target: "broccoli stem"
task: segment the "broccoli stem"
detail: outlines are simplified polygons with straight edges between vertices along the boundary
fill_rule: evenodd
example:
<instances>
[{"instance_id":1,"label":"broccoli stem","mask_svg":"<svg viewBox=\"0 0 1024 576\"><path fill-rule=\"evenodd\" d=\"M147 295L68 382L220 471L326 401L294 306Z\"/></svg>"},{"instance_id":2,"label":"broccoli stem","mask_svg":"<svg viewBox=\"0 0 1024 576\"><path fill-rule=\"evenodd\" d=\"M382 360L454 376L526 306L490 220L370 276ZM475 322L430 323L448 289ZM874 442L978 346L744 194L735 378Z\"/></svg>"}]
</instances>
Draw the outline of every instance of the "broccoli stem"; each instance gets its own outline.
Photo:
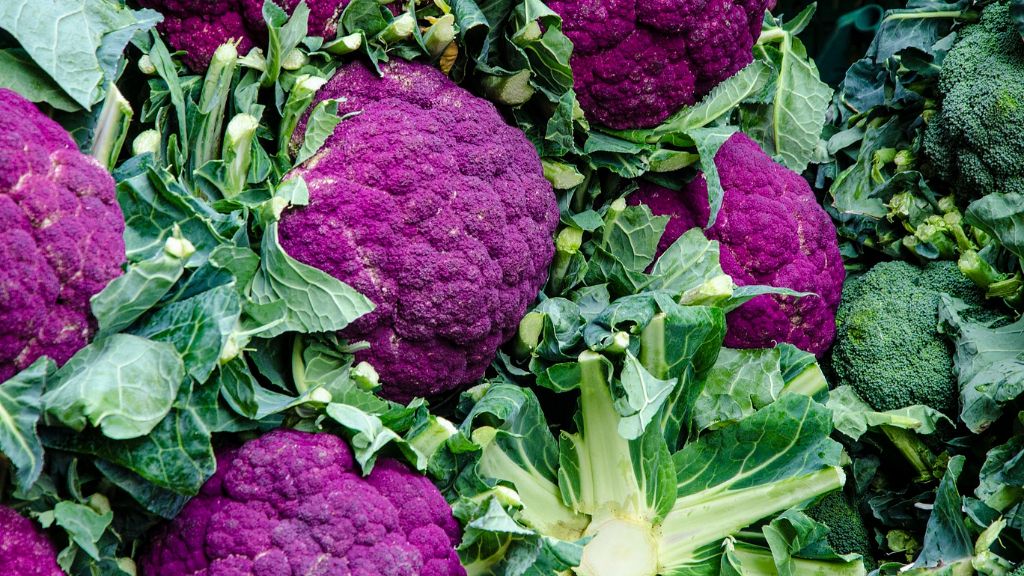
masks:
<instances>
[{"instance_id":1,"label":"broccoli stem","mask_svg":"<svg viewBox=\"0 0 1024 576\"><path fill-rule=\"evenodd\" d=\"M669 363L666 358L665 339L666 320L667 316L664 312L655 315L641 333L640 340L640 363L653 377L664 380L668 378Z\"/></svg>"},{"instance_id":2,"label":"broccoli stem","mask_svg":"<svg viewBox=\"0 0 1024 576\"><path fill-rule=\"evenodd\" d=\"M317 91L327 82L324 78L308 75L301 75L297 80L284 106L282 118L278 135L278 156L283 159L289 156L289 144L300 119L311 103Z\"/></svg>"},{"instance_id":3,"label":"broccoli stem","mask_svg":"<svg viewBox=\"0 0 1024 576\"><path fill-rule=\"evenodd\" d=\"M694 560L699 550L711 544L722 542L737 531L773 514L790 508L811 498L840 489L846 480L841 468L835 467L749 488L729 489L707 489L678 499L664 521L659 545L661 566L664 573L673 573L674 569L685 567Z\"/></svg>"},{"instance_id":4,"label":"broccoli stem","mask_svg":"<svg viewBox=\"0 0 1024 576\"><path fill-rule=\"evenodd\" d=\"M549 275L549 285L554 293L561 293L569 287L567 275L574 259L579 252L583 242L583 230L573 227L568 227L560 231L556 239L556 251Z\"/></svg>"},{"instance_id":5,"label":"broccoli stem","mask_svg":"<svg viewBox=\"0 0 1024 576\"><path fill-rule=\"evenodd\" d=\"M935 479L935 473L936 457L914 432L909 430L884 425L879 427L887 437L917 473L916 482L926 482Z\"/></svg>"},{"instance_id":6,"label":"broccoli stem","mask_svg":"<svg viewBox=\"0 0 1024 576\"><path fill-rule=\"evenodd\" d=\"M238 59L237 49L232 42L220 46L215 53L206 74L200 98L199 109L201 116L200 128L195 135L191 163L193 171L197 170L207 163L219 158L221 147L224 118Z\"/></svg>"},{"instance_id":7,"label":"broccoli stem","mask_svg":"<svg viewBox=\"0 0 1024 576\"><path fill-rule=\"evenodd\" d=\"M228 124L224 139L223 158L225 170L225 183L223 192L226 198L232 198L240 194L245 189L252 158L252 144L259 125L258 119L248 114L237 114Z\"/></svg>"},{"instance_id":8,"label":"broccoli stem","mask_svg":"<svg viewBox=\"0 0 1024 576\"><path fill-rule=\"evenodd\" d=\"M798 574L802 576L864 576L867 572L863 562L859 560L848 561L850 562L813 560L797 558L792 558L793 566L793 574ZM752 546L748 546L741 543L736 546L733 553L742 565L742 572L744 576L776 576L779 572L770 550Z\"/></svg>"},{"instance_id":9,"label":"broccoli stem","mask_svg":"<svg viewBox=\"0 0 1024 576\"><path fill-rule=\"evenodd\" d=\"M91 155L109 170L114 168L120 155L122 147L126 139L133 115L133 111L130 104L114 84L111 84L98 119L92 144Z\"/></svg>"}]
</instances>

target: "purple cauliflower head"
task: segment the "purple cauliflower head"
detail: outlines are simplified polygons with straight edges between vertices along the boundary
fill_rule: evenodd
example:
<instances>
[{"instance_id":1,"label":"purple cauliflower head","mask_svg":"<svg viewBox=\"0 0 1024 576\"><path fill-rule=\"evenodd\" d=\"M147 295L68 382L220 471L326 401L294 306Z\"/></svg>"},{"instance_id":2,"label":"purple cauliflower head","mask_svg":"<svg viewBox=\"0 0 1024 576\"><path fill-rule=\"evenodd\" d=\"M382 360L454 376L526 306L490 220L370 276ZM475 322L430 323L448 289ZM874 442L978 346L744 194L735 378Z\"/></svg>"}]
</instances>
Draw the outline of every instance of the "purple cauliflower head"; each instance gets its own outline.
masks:
<instances>
[{"instance_id":1,"label":"purple cauliflower head","mask_svg":"<svg viewBox=\"0 0 1024 576\"><path fill-rule=\"evenodd\" d=\"M655 126L682 107L694 104L720 82L733 75L752 61L754 44L760 32L765 10L774 7L775 0L550 0L547 5L563 18L563 32L575 43L571 63L578 100L590 119L614 129L623 129Z\"/></svg>"},{"instance_id":2,"label":"purple cauliflower head","mask_svg":"<svg viewBox=\"0 0 1024 576\"><path fill-rule=\"evenodd\" d=\"M12 509L0 505L0 574L15 576L64 576L56 561L56 551L44 533L31 521Z\"/></svg>"},{"instance_id":3,"label":"purple cauliflower head","mask_svg":"<svg viewBox=\"0 0 1024 576\"><path fill-rule=\"evenodd\" d=\"M834 226L829 216L818 203L809 185L801 176L775 162L748 136L737 132L722 146L715 159L725 193L715 225L704 232L708 238L720 242L722 269L739 285L767 285L816 294L800 298L776 295L758 296L728 315L727 346L739 348L760 348L786 342L817 355L827 350L835 336L835 313L839 304L845 273ZM707 183L702 176L678 192L644 182L629 202L646 204L655 214L671 216L659 247L661 253L688 229L706 226L709 216Z\"/></svg>"},{"instance_id":4,"label":"purple cauliflower head","mask_svg":"<svg viewBox=\"0 0 1024 576\"><path fill-rule=\"evenodd\" d=\"M553 235L560 213L550 184L545 180L538 154L521 132L505 124L492 104L467 92L431 66L396 60L384 66L383 79L357 62L345 67L317 94L316 99L345 98L341 112L362 111L340 123L320 152L291 174L305 179L310 191L310 206L286 212L280 223L281 244L288 254L351 285L372 300L377 308L341 333L349 339L369 341L370 349L357 353L357 359L371 362L380 374L384 396L400 401L453 389L481 378L502 343L510 337L543 284L554 252Z\"/></svg>"},{"instance_id":5,"label":"purple cauliflower head","mask_svg":"<svg viewBox=\"0 0 1024 576\"><path fill-rule=\"evenodd\" d=\"M263 0L138 0L142 6L158 10L164 15L164 21L160 25L160 31L175 50L186 51L184 61L193 71L205 72L218 46L233 40L239 42L238 49L240 54L245 54L254 47L263 46L267 41L267 30L262 14ZM310 10L309 34L332 39L337 29L337 19L350 0L305 0ZM276 0L277 4L290 14L301 0Z\"/></svg>"},{"instance_id":6,"label":"purple cauliflower head","mask_svg":"<svg viewBox=\"0 0 1024 576\"><path fill-rule=\"evenodd\" d=\"M123 215L116 201L114 180L94 159L80 153L69 133L17 93L0 88L0 188L0 270L0 383L45 354L61 364L86 344L95 327L90 312L89 299L120 273L125 256Z\"/></svg>"},{"instance_id":7,"label":"purple cauliflower head","mask_svg":"<svg viewBox=\"0 0 1024 576\"><path fill-rule=\"evenodd\" d=\"M140 563L145 576L283 576L292 574L370 576L465 576L455 550L461 532L444 497L430 481L394 460L380 459L369 476L361 476L346 443L336 436L279 429L218 455L217 472L172 522L160 529Z\"/></svg>"}]
</instances>

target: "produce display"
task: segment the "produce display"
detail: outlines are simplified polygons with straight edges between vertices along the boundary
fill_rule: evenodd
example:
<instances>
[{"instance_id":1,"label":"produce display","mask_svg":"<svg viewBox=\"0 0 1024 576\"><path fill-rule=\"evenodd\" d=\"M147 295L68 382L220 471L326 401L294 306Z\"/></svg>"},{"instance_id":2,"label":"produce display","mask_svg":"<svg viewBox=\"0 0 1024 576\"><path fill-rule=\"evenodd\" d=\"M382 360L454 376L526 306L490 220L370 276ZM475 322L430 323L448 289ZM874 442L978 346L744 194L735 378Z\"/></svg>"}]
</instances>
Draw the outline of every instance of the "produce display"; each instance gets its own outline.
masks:
<instances>
[{"instance_id":1,"label":"produce display","mask_svg":"<svg viewBox=\"0 0 1024 576\"><path fill-rule=\"evenodd\" d=\"M1021 576L1024 566L1024 0L891 0L876 5L767 0L5 0L0 3L0 478L0 575L9 576Z\"/></svg>"}]
</instances>

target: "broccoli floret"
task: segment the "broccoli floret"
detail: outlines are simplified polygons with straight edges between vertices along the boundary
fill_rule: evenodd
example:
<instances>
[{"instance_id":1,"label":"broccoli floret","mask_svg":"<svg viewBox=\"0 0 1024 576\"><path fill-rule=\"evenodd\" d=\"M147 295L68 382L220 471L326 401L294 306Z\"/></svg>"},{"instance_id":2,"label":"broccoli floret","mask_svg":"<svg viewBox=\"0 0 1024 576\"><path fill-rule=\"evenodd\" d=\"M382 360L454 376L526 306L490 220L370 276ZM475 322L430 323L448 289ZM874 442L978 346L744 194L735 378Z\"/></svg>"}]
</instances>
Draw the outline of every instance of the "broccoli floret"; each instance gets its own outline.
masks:
<instances>
[{"instance_id":1,"label":"broccoli floret","mask_svg":"<svg viewBox=\"0 0 1024 576\"><path fill-rule=\"evenodd\" d=\"M905 262L888 262L877 265L864 275L847 282L837 316L837 337L832 356L832 366L839 385L849 385L876 410L883 411L898 409L917 404L925 404L948 415L954 415L957 405L957 388L954 374L951 345L937 332L937 315L940 293L944 292L975 305L981 304L981 298L974 286L952 262L936 262L920 268Z\"/></svg>"},{"instance_id":2,"label":"broccoli floret","mask_svg":"<svg viewBox=\"0 0 1024 576\"><path fill-rule=\"evenodd\" d=\"M954 46L945 58L939 84L941 107L927 129L925 147L937 175L948 183L958 195L968 197L983 196L995 191L1024 193L1024 165L1019 160L1024 154L1024 45L1010 15L1007 1L991 4L984 10L980 22L963 28Z\"/></svg>"},{"instance_id":3,"label":"broccoli floret","mask_svg":"<svg viewBox=\"0 0 1024 576\"><path fill-rule=\"evenodd\" d=\"M1023 564L1018 565L1013 571L1008 574L1008 576L1024 576L1024 563L1021 563Z\"/></svg>"},{"instance_id":4,"label":"broccoli floret","mask_svg":"<svg viewBox=\"0 0 1024 576\"><path fill-rule=\"evenodd\" d=\"M830 530L827 536L827 541L834 551L839 554L858 554L862 556L865 566L870 569L874 568L875 564L869 532L861 516L842 491L837 491L828 495L806 512L812 519L827 526Z\"/></svg>"}]
</instances>

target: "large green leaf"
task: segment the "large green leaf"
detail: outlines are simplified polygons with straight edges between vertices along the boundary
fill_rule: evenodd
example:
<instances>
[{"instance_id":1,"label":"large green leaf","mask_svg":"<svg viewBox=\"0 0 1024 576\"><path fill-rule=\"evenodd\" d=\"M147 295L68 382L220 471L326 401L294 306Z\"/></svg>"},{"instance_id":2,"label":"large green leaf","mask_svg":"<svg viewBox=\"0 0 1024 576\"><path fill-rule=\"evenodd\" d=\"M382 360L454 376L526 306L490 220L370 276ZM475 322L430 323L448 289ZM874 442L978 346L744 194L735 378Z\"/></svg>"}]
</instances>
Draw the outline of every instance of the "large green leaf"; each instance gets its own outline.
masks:
<instances>
[{"instance_id":1,"label":"large green leaf","mask_svg":"<svg viewBox=\"0 0 1024 576\"><path fill-rule=\"evenodd\" d=\"M961 420L975 433L983 432L1001 416L1005 407L1024 394L1024 319L1008 325L994 328L982 323L974 323L964 316L965 304L943 294L939 309L939 318L944 330L953 337L955 345L954 361L960 389Z\"/></svg>"},{"instance_id":2,"label":"large green leaf","mask_svg":"<svg viewBox=\"0 0 1024 576\"><path fill-rule=\"evenodd\" d=\"M105 84L115 79L123 50L135 33L153 27L161 18L157 12L150 10L135 11L124 7L121 3L109 0L6 0L0 4L0 28L11 34L39 66L81 107L88 109L102 98Z\"/></svg>"},{"instance_id":3,"label":"large green leaf","mask_svg":"<svg viewBox=\"0 0 1024 576\"><path fill-rule=\"evenodd\" d=\"M63 428L49 428L44 437L44 443L48 447L91 455L122 467L158 487L174 493L188 496L195 495L216 469L216 460L211 441L211 431L208 425L212 419L218 396L217 386L208 384L195 389L188 387L182 388L170 413L147 435L140 438L114 442L91 430L79 434Z\"/></svg>"},{"instance_id":4,"label":"large green leaf","mask_svg":"<svg viewBox=\"0 0 1024 576\"><path fill-rule=\"evenodd\" d=\"M797 172L803 172L816 155L833 92L829 86L821 80L813 60L809 58L801 41L788 31L779 30L782 39L778 47L759 46L761 59L775 67L777 75L764 104L743 108L741 116L743 130L757 140L764 150L779 160L787 167Z\"/></svg>"},{"instance_id":5,"label":"large green leaf","mask_svg":"<svg viewBox=\"0 0 1024 576\"><path fill-rule=\"evenodd\" d=\"M168 413L185 376L185 368L181 357L172 345L126 334L117 334L96 341L75 354L55 375L56 385L44 395L43 402L46 411L70 428L81 432L88 423L100 428L107 437L114 439L129 439L149 434Z\"/></svg>"},{"instance_id":6,"label":"large green leaf","mask_svg":"<svg viewBox=\"0 0 1024 576\"><path fill-rule=\"evenodd\" d=\"M81 110L80 106L66 94L54 80L35 64L25 51L20 49L5 49L0 51L0 88L6 88L14 91L33 102L44 102L58 110L71 112Z\"/></svg>"}]
</instances>

